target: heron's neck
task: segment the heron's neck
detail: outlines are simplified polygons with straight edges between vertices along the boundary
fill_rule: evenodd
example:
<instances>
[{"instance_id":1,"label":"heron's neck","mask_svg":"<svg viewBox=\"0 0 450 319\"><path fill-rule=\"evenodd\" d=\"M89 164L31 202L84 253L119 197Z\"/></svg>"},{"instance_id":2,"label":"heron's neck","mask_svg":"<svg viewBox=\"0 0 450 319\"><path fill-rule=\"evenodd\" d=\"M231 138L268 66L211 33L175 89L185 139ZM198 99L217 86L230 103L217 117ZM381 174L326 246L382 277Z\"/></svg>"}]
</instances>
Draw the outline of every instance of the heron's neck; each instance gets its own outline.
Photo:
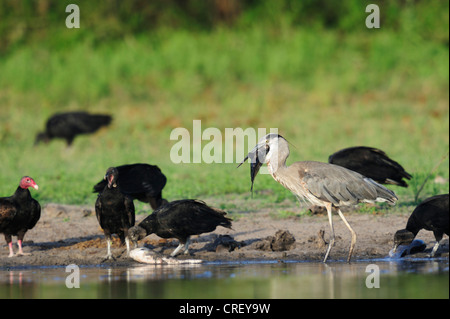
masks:
<instances>
[{"instance_id":1,"label":"heron's neck","mask_svg":"<svg viewBox=\"0 0 450 319\"><path fill-rule=\"evenodd\" d=\"M276 150L273 152L271 157L267 160L268 170L270 174L274 177L275 177L276 173L286 168L286 160L289 155L289 151L287 148L286 150L282 149L283 150Z\"/></svg>"}]
</instances>

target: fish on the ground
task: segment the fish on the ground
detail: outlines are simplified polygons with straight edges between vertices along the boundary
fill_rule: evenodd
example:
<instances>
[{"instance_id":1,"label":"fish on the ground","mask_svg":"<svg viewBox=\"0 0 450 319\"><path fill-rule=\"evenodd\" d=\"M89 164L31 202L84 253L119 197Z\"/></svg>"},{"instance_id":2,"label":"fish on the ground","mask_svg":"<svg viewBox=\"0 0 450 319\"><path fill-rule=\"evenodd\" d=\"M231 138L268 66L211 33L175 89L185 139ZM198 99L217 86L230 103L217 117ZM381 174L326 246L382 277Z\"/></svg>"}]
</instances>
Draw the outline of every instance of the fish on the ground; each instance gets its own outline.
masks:
<instances>
[{"instance_id":1,"label":"fish on the ground","mask_svg":"<svg viewBox=\"0 0 450 319\"><path fill-rule=\"evenodd\" d=\"M140 247L132 250L129 255L131 258L139 262L149 264L156 264L160 265L165 264L171 265L186 264L199 264L203 262L203 260L197 259L178 259L171 257L165 257L149 249L144 247Z\"/></svg>"},{"instance_id":2,"label":"fish on the ground","mask_svg":"<svg viewBox=\"0 0 450 319\"><path fill-rule=\"evenodd\" d=\"M401 245L397 246L395 250L391 249L389 252L389 257L396 259L421 252L422 252L426 249L426 245L423 240L416 240L418 239L414 240L409 244L407 245Z\"/></svg>"}]
</instances>

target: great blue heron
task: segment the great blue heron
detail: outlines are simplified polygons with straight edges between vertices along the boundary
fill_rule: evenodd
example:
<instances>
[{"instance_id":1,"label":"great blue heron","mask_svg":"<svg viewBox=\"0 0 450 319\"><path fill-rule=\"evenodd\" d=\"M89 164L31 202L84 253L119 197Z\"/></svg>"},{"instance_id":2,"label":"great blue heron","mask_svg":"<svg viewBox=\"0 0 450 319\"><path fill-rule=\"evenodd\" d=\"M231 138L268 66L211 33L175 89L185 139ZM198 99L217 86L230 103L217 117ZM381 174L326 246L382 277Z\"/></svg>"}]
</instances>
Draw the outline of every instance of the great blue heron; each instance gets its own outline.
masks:
<instances>
[{"instance_id":1,"label":"great blue heron","mask_svg":"<svg viewBox=\"0 0 450 319\"><path fill-rule=\"evenodd\" d=\"M238 167L249 158L252 160L251 175L253 177L262 164L266 161L270 173L274 179L298 197L310 201L313 205L324 206L327 210L331 233L330 240L323 262L326 262L331 249L334 244L335 238L332 219L332 206L336 207L339 215L350 232L352 236L348 259L350 261L356 242L356 234L340 210L340 206L352 205L362 202L387 202L394 205L397 200L395 193L372 180L358 173L333 164L311 161L296 162L286 167L286 160L289 155L288 143L281 135L270 133L263 137Z\"/></svg>"},{"instance_id":2,"label":"great blue heron","mask_svg":"<svg viewBox=\"0 0 450 319\"><path fill-rule=\"evenodd\" d=\"M351 147L340 150L329 156L328 162L334 164L348 168L374 180L375 181L382 184L391 184L403 187L408 187L407 183L402 179L405 178L409 180L413 177L397 162L388 157L386 153L379 149L365 146L358 146L356 147Z\"/></svg>"},{"instance_id":3,"label":"great blue heron","mask_svg":"<svg viewBox=\"0 0 450 319\"><path fill-rule=\"evenodd\" d=\"M433 231L436 241L436 243L432 250L430 256L434 257L438 249L444 233L449 235L449 194L444 194L438 195L426 199L416 207L409 218L405 229L397 231L394 236L394 246L393 251L394 253L399 245L408 245L412 243L418 232L422 229Z\"/></svg>"}]
</instances>

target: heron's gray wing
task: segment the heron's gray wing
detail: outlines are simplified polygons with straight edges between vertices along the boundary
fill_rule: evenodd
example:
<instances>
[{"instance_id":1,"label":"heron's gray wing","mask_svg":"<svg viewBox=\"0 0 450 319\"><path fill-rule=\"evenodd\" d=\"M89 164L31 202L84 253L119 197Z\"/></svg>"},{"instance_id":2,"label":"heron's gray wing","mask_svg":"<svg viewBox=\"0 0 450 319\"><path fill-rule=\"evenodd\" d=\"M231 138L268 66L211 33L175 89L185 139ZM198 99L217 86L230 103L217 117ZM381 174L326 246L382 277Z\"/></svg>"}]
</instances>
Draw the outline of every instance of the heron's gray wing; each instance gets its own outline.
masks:
<instances>
[{"instance_id":1,"label":"heron's gray wing","mask_svg":"<svg viewBox=\"0 0 450 319\"><path fill-rule=\"evenodd\" d=\"M375 201L377 198L377 190L374 183L368 182L368 179L360 174L336 165L318 162L304 162L305 166L304 175L301 177L308 192L320 200L329 202L335 205L339 205L344 203L349 204L355 204L362 201Z\"/></svg>"}]
</instances>

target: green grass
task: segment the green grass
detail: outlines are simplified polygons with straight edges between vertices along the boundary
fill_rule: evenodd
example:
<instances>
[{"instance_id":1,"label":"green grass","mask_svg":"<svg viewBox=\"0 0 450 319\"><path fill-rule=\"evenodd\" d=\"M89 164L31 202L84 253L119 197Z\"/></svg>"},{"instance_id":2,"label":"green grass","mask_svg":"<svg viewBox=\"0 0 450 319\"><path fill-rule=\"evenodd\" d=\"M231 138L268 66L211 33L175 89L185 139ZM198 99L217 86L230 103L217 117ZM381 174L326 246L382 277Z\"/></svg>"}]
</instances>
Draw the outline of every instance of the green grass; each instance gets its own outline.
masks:
<instances>
[{"instance_id":1,"label":"green grass","mask_svg":"<svg viewBox=\"0 0 450 319\"><path fill-rule=\"evenodd\" d=\"M86 40L66 49L50 50L46 43L20 47L0 60L0 161L1 165L0 194L6 196L13 193L21 176L28 174L36 179L41 189L31 192L42 203L94 204L96 196L90 191L109 166L138 162L157 164L169 179L163 194L169 199L219 197L227 194L250 201L250 181L248 164L236 170L236 164L173 164L169 155L174 142L168 138L175 127L186 127L192 134L192 120L202 119L202 128L216 127L224 134L225 128L277 128L293 145L288 163L300 160L326 161L331 153L348 146L365 145L381 148L414 176L408 188L391 187L403 201L410 202L426 176L449 148L449 71L448 46L401 33L362 30L347 35L328 30L309 30L298 28L267 29L259 25L244 30L217 29L211 32L162 31L98 45ZM45 121L53 112L76 109L111 113L114 117L113 125L93 135L76 138L72 150L67 150L62 140L33 148L34 135L44 127ZM297 199L267 175L259 175L256 179L254 196L264 203L279 203L287 199L296 205ZM448 191L449 163L447 157L421 192L421 198ZM431 180L438 175L448 179L444 185L436 184Z\"/></svg>"}]
</instances>

